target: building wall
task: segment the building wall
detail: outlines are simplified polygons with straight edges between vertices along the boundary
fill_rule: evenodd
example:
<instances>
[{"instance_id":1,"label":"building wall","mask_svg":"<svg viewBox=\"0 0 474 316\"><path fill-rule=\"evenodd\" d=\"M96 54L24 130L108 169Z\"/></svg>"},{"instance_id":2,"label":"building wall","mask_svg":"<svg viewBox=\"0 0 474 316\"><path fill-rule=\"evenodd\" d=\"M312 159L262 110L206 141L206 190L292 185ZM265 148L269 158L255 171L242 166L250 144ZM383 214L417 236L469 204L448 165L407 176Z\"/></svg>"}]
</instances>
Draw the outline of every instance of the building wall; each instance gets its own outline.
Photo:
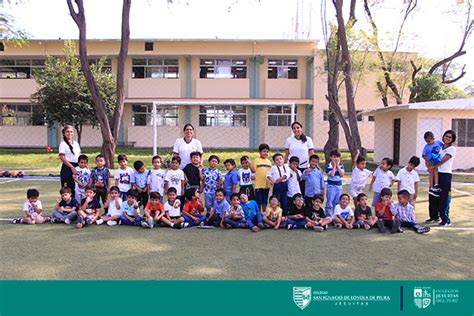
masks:
<instances>
[{"instance_id":1,"label":"building wall","mask_svg":"<svg viewBox=\"0 0 474 316\"><path fill-rule=\"evenodd\" d=\"M47 133L47 128L44 126L0 126L0 141L1 147L44 147L48 144Z\"/></svg>"}]
</instances>

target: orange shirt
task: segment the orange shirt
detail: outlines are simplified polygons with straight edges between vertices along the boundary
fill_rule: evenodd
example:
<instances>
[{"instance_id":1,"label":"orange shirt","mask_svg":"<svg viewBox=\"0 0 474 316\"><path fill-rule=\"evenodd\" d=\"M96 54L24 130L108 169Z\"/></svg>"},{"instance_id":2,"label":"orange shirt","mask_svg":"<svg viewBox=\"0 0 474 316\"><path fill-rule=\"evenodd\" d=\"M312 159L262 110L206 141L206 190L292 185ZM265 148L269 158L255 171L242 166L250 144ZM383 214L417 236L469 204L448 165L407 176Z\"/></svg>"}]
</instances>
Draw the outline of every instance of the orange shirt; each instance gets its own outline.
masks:
<instances>
[{"instance_id":1,"label":"orange shirt","mask_svg":"<svg viewBox=\"0 0 474 316\"><path fill-rule=\"evenodd\" d=\"M156 213L158 211L163 212L164 210L164 209L163 205L159 202L155 205L154 205L150 202L148 202L145 208L149 210L152 214Z\"/></svg>"},{"instance_id":2,"label":"orange shirt","mask_svg":"<svg viewBox=\"0 0 474 316\"><path fill-rule=\"evenodd\" d=\"M378 203L377 203L375 208L376 210L376 214L379 219L388 220L393 220L393 216L390 209L390 206L387 206L382 215L381 213L384 208L385 207L384 202L380 202Z\"/></svg>"}]
</instances>

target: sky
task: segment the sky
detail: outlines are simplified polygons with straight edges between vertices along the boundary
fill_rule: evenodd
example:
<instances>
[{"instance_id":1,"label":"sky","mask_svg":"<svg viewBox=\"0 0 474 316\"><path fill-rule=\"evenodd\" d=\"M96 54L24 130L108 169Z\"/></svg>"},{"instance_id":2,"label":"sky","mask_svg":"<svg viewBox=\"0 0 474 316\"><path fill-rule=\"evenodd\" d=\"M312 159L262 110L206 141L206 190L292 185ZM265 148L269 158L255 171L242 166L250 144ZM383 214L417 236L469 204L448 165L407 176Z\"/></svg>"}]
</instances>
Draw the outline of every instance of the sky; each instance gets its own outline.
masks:
<instances>
[{"instance_id":1,"label":"sky","mask_svg":"<svg viewBox=\"0 0 474 316\"><path fill-rule=\"evenodd\" d=\"M171 4L166 0L133 0L131 11L131 38L140 39L150 38L213 39L291 39L295 38L319 40L322 48L324 42L321 27L321 0L173 0ZM418 7L406 23L405 32L400 50L418 52L421 56L437 59L450 55L458 49L462 33L461 29L465 20L457 0L418 0ZM77 39L78 30L69 14L66 0L12 0L4 2L4 9L14 17L16 26L23 29L34 39ZM87 36L91 39L107 39L120 38L122 0L84 0L87 24ZM372 11L378 24L382 47L387 50L393 49L393 31L397 29L402 19L403 0L380 1ZM457 86L474 85L474 41L471 37L466 47L469 54L457 60L460 65L466 63L467 75ZM370 30L360 1L358 1L357 26L363 29ZM327 0L327 19L334 19L331 0Z\"/></svg>"}]
</instances>

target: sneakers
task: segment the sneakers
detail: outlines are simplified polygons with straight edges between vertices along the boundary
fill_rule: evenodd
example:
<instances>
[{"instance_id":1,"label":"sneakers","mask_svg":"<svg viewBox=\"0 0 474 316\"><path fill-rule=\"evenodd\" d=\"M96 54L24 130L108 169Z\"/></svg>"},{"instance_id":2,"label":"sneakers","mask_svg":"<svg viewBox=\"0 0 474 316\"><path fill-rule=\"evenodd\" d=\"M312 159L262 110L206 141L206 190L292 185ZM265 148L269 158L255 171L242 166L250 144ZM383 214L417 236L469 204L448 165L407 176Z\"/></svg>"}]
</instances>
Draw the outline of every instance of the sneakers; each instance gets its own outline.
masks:
<instances>
[{"instance_id":1,"label":"sneakers","mask_svg":"<svg viewBox=\"0 0 474 316\"><path fill-rule=\"evenodd\" d=\"M229 224L227 224L224 226L228 229L232 228L233 227Z\"/></svg>"},{"instance_id":2,"label":"sneakers","mask_svg":"<svg viewBox=\"0 0 474 316\"><path fill-rule=\"evenodd\" d=\"M107 221L107 225L109 226L113 226L117 225L117 221L111 220L112 221Z\"/></svg>"},{"instance_id":3,"label":"sneakers","mask_svg":"<svg viewBox=\"0 0 474 316\"><path fill-rule=\"evenodd\" d=\"M312 229L318 232L323 232L325 230L324 227L320 226L316 226Z\"/></svg>"},{"instance_id":4,"label":"sneakers","mask_svg":"<svg viewBox=\"0 0 474 316\"><path fill-rule=\"evenodd\" d=\"M437 225L446 227L451 226L451 223L443 222L441 222Z\"/></svg>"},{"instance_id":5,"label":"sneakers","mask_svg":"<svg viewBox=\"0 0 474 316\"><path fill-rule=\"evenodd\" d=\"M260 230L260 228L256 226L253 226L251 230L253 231L251 232L259 232Z\"/></svg>"},{"instance_id":6,"label":"sneakers","mask_svg":"<svg viewBox=\"0 0 474 316\"><path fill-rule=\"evenodd\" d=\"M372 228L371 227L369 224L365 224L364 227L365 230L368 231Z\"/></svg>"},{"instance_id":7,"label":"sneakers","mask_svg":"<svg viewBox=\"0 0 474 316\"><path fill-rule=\"evenodd\" d=\"M151 216L147 218L147 222L149 226L149 228L153 228L154 226L154 221L152 217Z\"/></svg>"},{"instance_id":8,"label":"sneakers","mask_svg":"<svg viewBox=\"0 0 474 316\"><path fill-rule=\"evenodd\" d=\"M310 228L307 223L306 225L305 223L304 228L306 229L310 229Z\"/></svg>"},{"instance_id":9,"label":"sneakers","mask_svg":"<svg viewBox=\"0 0 474 316\"><path fill-rule=\"evenodd\" d=\"M393 223L393 225L390 232L393 234L394 233L398 232L400 229L400 222L398 220L394 220Z\"/></svg>"},{"instance_id":10,"label":"sneakers","mask_svg":"<svg viewBox=\"0 0 474 316\"><path fill-rule=\"evenodd\" d=\"M82 216L79 216L77 221L76 228L80 229L83 228L83 222L84 220Z\"/></svg>"},{"instance_id":11,"label":"sneakers","mask_svg":"<svg viewBox=\"0 0 474 316\"><path fill-rule=\"evenodd\" d=\"M53 217L51 217L49 221L50 221L51 224L58 223L59 221L57 218Z\"/></svg>"},{"instance_id":12,"label":"sneakers","mask_svg":"<svg viewBox=\"0 0 474 316\"><path fill-rule=\"evenodd\" d=\"M436 184L432 189L434 192L438 194L442 192L442 190L439 185L440 184Z\"/></svg>"},{"instance_id":13,"label":"sneakers","mask_svg":"<svg viewBox=\"0 0 474 316\"><path fill-rule=\"evenodd\" d=\"M19 217L17 218L16 218L12 220L12 224L19 224L23 222L23 218Z\"/></svg>"},{"instance_id":14,"label":"sneakers","mask_svg":"<svg viewBox=\"0 0 474 316\"><path fill-rule=\"evenodd\" d=\"M183 224L182 226L183 223L175 223L170 227L177 229L181 229L183 228Z\"/></svg>"},{"instance_id":15,"label":"sneakers","mask_svg":"<svg viewBox=\"0 0 474 316\"><path fill-rule=\"evenodd\" d=\"M263 223L258 223L257 227L258 225L258 228L262 229L266 228L265 227Z\"/></svg>"},{"instance_id":16,"label":"sneakers","mask_svg":"<svg viewBox=\"0 0 474 316\"><path fill-rule=\"evenodd\" d=\"M287 230L291 230L294 229L294 225L292 224L288 224L287 229Z\"/></svg>"},{"instance_id":17,"label":"sneakers","mask_svg":"<svg viewBox=\"0 0 474 316\"><path fill-rule=\"evenodd\" d=\"M384 233L386 232L386 228L383 220L381 219L380 218L377 222L377 226L380 232L380 233Z\"/></svg>"},{"instance_id":18,"label":"sneakers","mask_svg":"<svg viewBox=\"0 0 474 316\"><path fill-rule=\"evenodd\" d=\"M361 227L360 224L353 224L352 228L355 229L359 229Z\"/></svg>"},{"instance_id":19,"label":"sneakers","mask_svg":"<svg viewBox=\"0 0 474 316\"><path fill-rule=\"evenodd\" d=\"M148 222L146 221L142 221L141 224L142 227L145 228L151 228Z\"/></svg>"},{"instance_id":20,"label":"sneakers","mask_svg":"<svg viewBox=\"0 0 474 316\"><path fill-rule=\"evenodd\" d=\"M328 229L328 225L327 224L323 226L324 230L327 230Z\"/></svg>"},{"instance_id":21,"label":"sneakers","mask_svg":"<svg viewBox=\"0 0 474 316\"><path fill-rule=\"evenodd\" d=\"M70 225L71 224L71 220L68 218L67 217L64 221L64 222L66 225Z\"/></svg>"},{"instance_id":22,"label":"sneakers","mask_svg":"<svg viewBox=\"0 0 474 316\"><path fill-rule=\"evenodd\" d=\"M440 196L439 194L441 191L441 189L437 188L433 187L435 188L430 188L428 192L428 194L434 196L434 197L438 197Z\"/></svg>"},{"instance_id":23,"label":"sneakers","mask_svg":"<svg viewBox=\"0 0 474 316\"><path fill-rule=\"evenodd\" d=\"M96 224L99 225L103 224L104 220L101 218L97 220L96 219Z\"/></svg>"},{"instance_id":24,"label":"sneakers","mask_svg":"<svg viewBox=\"0 0 474 316\"><path fill-rule=\"evenodd\" d=\"M89 225L92 223L92 219L88 216L86 219L86 224Z\"/></svg>"},{"instance_id":25,"label":"sneakers","mask_svg":"<svg viewBox=\"0 0 474 316\"><path fill-rule=\"evenodd\" d=\"M342 229L343 225L342 227L342 224L338 223L334 225L336 226L335 227L338 229Z\"/></svg>"},{"instance_id":26,"label":"sneakers","mask_svg":"<svg viewBox=\"0 0 474 316\"><path fill-rule=\"evenodd\" d=\"M430 224L439 223L439 220L435 220L430 218L431 219L427 219L425 222L425 224Z\"/></svg>"},{"instance_id":27,"label":"sneakers","mask_svg":"<svg viewBox=\"0 0 474 316\"><path fill-rule=\"evenodd\" d=\"M189 223L185 222L182 222L181 225L182 228L186 228L189 227Z\"/></svg>"},{"instance_id":28,"label":"sneakers","mask_svg":"<svg viewBox=\"0 0 474 316\"><path fill-rule=\"evenodd\" d=\"M429 232L431 229L430 227L420 226L422 227L418 227L416 230L417 233L421 234Z\"/></svg>"}]
</instances>

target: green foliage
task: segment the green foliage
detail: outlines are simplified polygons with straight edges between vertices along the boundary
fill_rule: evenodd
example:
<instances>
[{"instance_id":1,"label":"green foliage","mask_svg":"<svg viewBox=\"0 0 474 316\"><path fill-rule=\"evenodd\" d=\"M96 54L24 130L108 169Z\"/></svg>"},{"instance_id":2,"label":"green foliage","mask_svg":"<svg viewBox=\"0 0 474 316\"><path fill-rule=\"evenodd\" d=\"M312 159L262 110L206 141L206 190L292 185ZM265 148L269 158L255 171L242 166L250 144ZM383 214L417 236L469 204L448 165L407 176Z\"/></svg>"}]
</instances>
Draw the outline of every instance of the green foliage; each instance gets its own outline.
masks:
<instances>
[{"instance_id":1,"label":"green foliage","mask_svg":"<svg viewBox=\"0 0 474 316\"><path fill-rule=\"evenodd\" d=\"M412 95L410 99L410 103L423 102L441 100L460 98L464 98L468 97L467 93L452 84L444 84L439 76L435 75L424 74L417 77L412 84L410 88Z\"/></svg>"},{"instance_id":2,"label":"green foliage","mask_svg":"<svg viewBox=\"0 0 474 316\"><path fill-rule=\"evenodd\" d=\"M76 54L74 43L70 42L65 42L64 55L64 59L48 56L45 65L45 69L34 74L35 79L39 85L39 90L32 97L32 101L42 105L45 112L46 120L50 125L57 124L63 125L68 124L74 126L79 135L83 125L87 125L98 126L98 122L93 105L93 100L82 71L80 61ZM108 115L111 119L115 106L116 99L115 90L115 79L112 74L102 70L106 59L102 58L97 64L91 64L91 70L96 80L101 95L105 103Z\"/></svg>"}]
</instances>

